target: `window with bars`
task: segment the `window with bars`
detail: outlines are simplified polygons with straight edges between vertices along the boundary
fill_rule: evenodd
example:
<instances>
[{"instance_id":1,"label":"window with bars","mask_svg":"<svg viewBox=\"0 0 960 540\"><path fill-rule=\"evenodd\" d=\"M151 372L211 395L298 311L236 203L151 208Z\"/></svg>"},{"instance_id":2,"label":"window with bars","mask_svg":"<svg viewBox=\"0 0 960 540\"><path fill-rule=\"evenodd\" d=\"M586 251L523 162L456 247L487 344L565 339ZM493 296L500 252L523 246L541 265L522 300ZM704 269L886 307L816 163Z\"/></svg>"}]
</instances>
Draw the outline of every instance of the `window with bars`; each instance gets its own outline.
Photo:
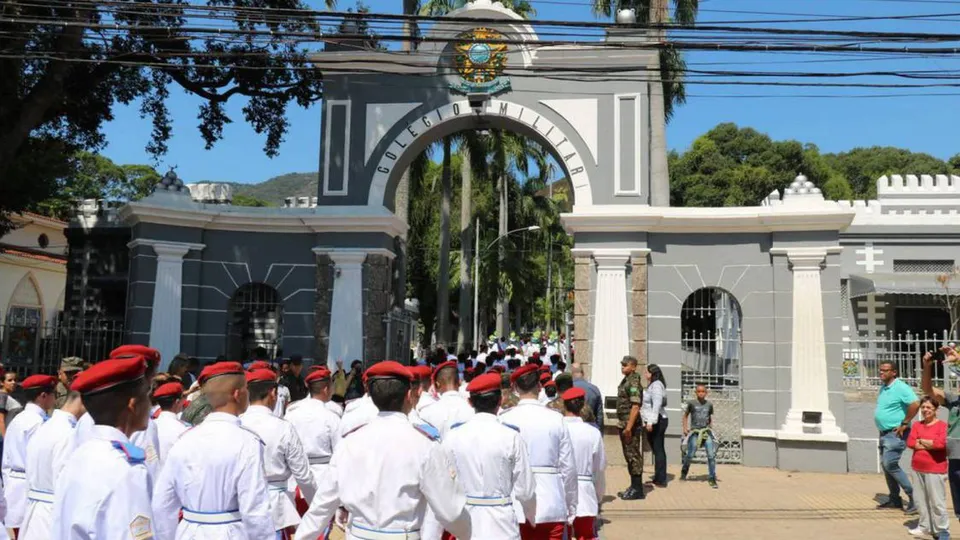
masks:
<instances>
[{"instance_id":1,"label":"window with bars","mask_svg":"<svg viewBox=\"0 0 960 540\"><path fill-rule=\"evenodd\" d=\"M267 358L273 359L279 351L282 334L282 323L283 307L278 292L268 285L257 283L242 285L234 295L230 303L229 316L228 350L229 358L244 361L251 359L258 348L265 349Z\"/></svg>"},{"instance_id":2,"label":"window with bars","mask_svg":"<svg viewBox=\"0 0 960 540\"><path fill-rule=\"evenodd\" d=\"M895 273L928 273L937 274L948 273L952 271L954 267L955 261L951 260L931 260L909 259L894 260L893 268Z\"/></svg>"},{"instance_id":3,"label":"window with bars","mask_svg":"<svg viewBox=\"0 0 960 540\"><path fill-rule=\"evenodd\" d=\"M841 312L841 320L848 320L850 300L849 295L849 284L847 279L841 279L840 288Z\"/></svg>"}]
</instances>

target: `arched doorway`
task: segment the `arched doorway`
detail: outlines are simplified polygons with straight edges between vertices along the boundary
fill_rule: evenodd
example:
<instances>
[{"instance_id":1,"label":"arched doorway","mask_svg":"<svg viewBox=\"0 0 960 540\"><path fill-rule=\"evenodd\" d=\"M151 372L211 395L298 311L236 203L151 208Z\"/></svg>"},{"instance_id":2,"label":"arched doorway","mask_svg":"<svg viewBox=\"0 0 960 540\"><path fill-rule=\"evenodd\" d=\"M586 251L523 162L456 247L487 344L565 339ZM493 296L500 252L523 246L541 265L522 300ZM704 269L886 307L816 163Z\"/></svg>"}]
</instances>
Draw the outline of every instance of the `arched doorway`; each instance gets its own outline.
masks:
<instances>
[{"instance_id":1,"label":"arched doorway","mask_svg":"<svg viewBox=\"0 0 960 540\"><path fill-rule=\"evenodd\" d=\"M3 354L4 364L11 366L27 366L33 364L38 352L38 339L43 319L43 303L39 289L31 273L27 273L19 282L10 299L3 329Z\"/></svg>"},{"instance_id":2,"label":"arched doorway","mask_svg":"<svg viewBox=\"0 0 960 540\"><path fill-rule=\"evenodd\" d=\"M742 342L741 335L742 313L740 304L732 294L720 288L706 287L692 292L685 300L681 308L681 393L685 401L693 398L697 384L705 384L709 392L708 399L714 404L713 430L718 442L717 461L725 463L740 463L742 459L742 395L741 386Z\"/></svg>"},{"instance_id":3,"label":"arched doorway","mask_svg":"<svg viewBox=\"0 0 960 540\"><path fill-rule=\"evenodd\" d=\"M228 313L228 321L227 354L229 359L244 362L252 358L258 348L264 348L266 358L271 359L277 356L281 349L283 305L278 292L271 286L261 283L249 283L238 288L230 301Z\"/></svg>"}]
</instances>

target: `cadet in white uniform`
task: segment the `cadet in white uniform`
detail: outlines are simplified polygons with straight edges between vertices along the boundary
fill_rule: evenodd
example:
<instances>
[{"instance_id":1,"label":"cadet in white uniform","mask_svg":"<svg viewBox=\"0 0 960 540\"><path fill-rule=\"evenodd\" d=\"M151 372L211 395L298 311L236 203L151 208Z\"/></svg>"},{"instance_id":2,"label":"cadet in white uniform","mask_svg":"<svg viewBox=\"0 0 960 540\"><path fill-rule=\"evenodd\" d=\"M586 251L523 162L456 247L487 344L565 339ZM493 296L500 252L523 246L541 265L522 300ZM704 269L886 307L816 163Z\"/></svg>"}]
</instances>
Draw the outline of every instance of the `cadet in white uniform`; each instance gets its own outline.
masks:
<instances>
[{"instance_id":1,"label":"cadet in white uniform","mask_svg":"<svg viewBox=\"0 0 960 540\"><path fill-rule=\"evenodd\" d=\"M511 374L511 381L520 399L518 404L500 415L501 421L518 427L530 454L530 463L536 479L537 512L535 526L525 523L521 525L521 535L524 540L535 538L561 538L565 525L572 523L576 515L578 500L578 489L575 459L569 433L560 414L540 404L536 397L540 391L539 376L536 364L526 364Z\"/></svg>"},{"instance_id":2,"label":"cadet in white uniform","mask_svg":"<svg viewBox=\"0 0 960 540\"><path fill-rule=\"evenodd\" d=\"M433 370L430 366L424 365L407 367L414 379L411 389L413 397L415 403L419 404L422 400L422 396L424 392L428 392L431 382ZM416 406L411 408L408 414L409 420L416 426L429 426L429 430L435 431L439 438L439 433L434 426L427 423L421 416ZM435 403L435 400L430 399L429 404Z\"/></svg>"},{"instance_id":3,"label":"cadet in white uniform","mask_svg":"<svg viewBox=\"0 0 960 540\"><path fill-rule=\"evenodd\" d=\"M183 395L183 386L178 382L168 382L156 388L152 396L160 408L154 420L156 426L159 443L159 465L161 469L173 445L190 426L178 419L178 414L182 411Z\"/></svg>"},{"instance_id":4,"label":"cadet in white uniform","mask_svg":"<svg viewBox=\"0 0 960 540\"><path fill-rule=\"evenodd\" d=\"M366 370L369 392L380 411L376 419L358 429L340 442L333 455L328 475L320 479L319 490L297 532L297 538L314 539L323 531L339 506L345 506L350 515L346 538L350 540L374 540L382 538L406 538L414 540L420 537L419 532L428 504L444 528L459 538L471 539L470 517L465 508L465 497L457 482L456 468L437 442L411 424L406 415L413 404L411 394L412 375L407 368L394 361L383 361Z\"/></svg>"},{"instance_id":5,"label":"cadet in white uniform","mask_svg":"<svg viewBox=\"0 0 960 540\"><path fill-rule=\"evenodd\" d=\"M56 483L53 507L53 540L98 539L149 539L154 537L154 523L150 501L150 484L143 451L130 442L129 435L146 427L150 406L149 394L150 382L145 376L148 363L142 356L104 360L78 375L70 389L80 393L85 407L96 424L91 428L90 438L70 455Z\"/></svg>"},{"instance_id":6,"label":"cadet in white uniform","mask_svg":"<svg viewBox=\"0 0 960 540\"><path fill-rule=\"evenodd\" d=\"M368 392L363 397L353 400L347 404L339 426L339 437L342 438L359 427L366 424L375 418L380 411L373 402Z\"/></svg>"},{"instance_id":7,"label":"cadet in white uniform","mask_svg":"<svg viewBox=\"0 0 960 540\"><path fill-rule=\"evenodd\" d=\"M66 400L61 409L55 410L48 421L38 428L27 446L26 460L26 472L28 487L28 503L25 518L18 535L19 540L48 540L52 535L53 498L57 479L69 456L74 450L74 428L79 417L85 412L79 393L70 391L66 396Z\"/></svg>"},{"instance_id":8,"label":"cadet in white uniform","mask_svg":"<svg viewBox=\"0 0 960 540\"><path fill-rule=\"evenodd\" d=\"M152 483L156 480L161 462L159 434L155 421L148 417L148 422L145 429L132 434L130 438L132 443L144 450L146 464ZM140 356L147 360L147 369L145 377L148 381L152 381L161 360L161 356L158 350L142 345L123 345L110 352L110 359Z\"/></svg>"},{"instance_id":9,"label":"cadet in white uniform","mask_svg":"<svg viewBox=\"0 0 960 540\"><path fill-rule=\"evenodd\" d=\"M154 489L153 510L156 520L156 540L218 539L257 540L275 538L275 527L271 514L263 462L263 443L257 435L240 425L239 417L248 407L248 393L242 365L234 362L220 362L205 368L200 376L201 386L213 410L201 424L185 432L172 447ZM182 510L182 520L178 522L178 516Z\"/></svg>"},{"instance_id":10,"label":"cadet in white uniform","mask_svg":"<svg viewBox=\"0 0 960 540\"><path fill-rule=\"evenodd\" d=\"M500 422L496 415L501 399L501 377L494 373L477 376L468 386L470 402L477 413L463 424L455 424L444 439L441 446L453 456L457 469L459 480L466 494L466 505L471 517L472 540L519 540L520 536L517 519L511 500L518 502L527 521L534 522L536 513L535 480L529 464L527 448L517 429Z\"/></svg>"},{"instance_id":11,"label":"cadet in white uniform","mask_svg":"<svg viewBox=\"0 0 960 540\"><path fill-rule=\"evenodd\" d=\"M26 453L27 446L32 436L47 419L47 411L54 409L57 378L49 375L33 375L23 380L22 387L28 401L25 407L8 425L3 441L2 469L3 490L7 505L5 525L17 531L23 523L26 514L28 486L25 471L27 458Z\"/></svg>"},{"instance_id":12,"label":"cadet in white uniform","mask_svg":"<svg viewBox=\"0 0 960 540\"><path fill-rule=\"evenodd\" d=\"M453 424L465 422L471 418L474 414L473 408L469 404L458 392L459 384L459 377L456 362L448 361L438 366L433 376L434 380L434 385L440 396L436 402L425 407L418 412L423 420L439 430L441 440L445 437Z\"/></svg>"},{"instance_id":13,"label":"cadet in white uniform","mask_svg":"<svg viewBox=\"0 0 960 540\"><path fill-rule=\"evenodd\" d=\"M283 538L288 538L301 519L294 504L294 497L288 490L288 480L295 479L305 499L311 501L316 491L316 485L304 447L293 425L289 422L273 415L273 408L277 399L278 380L274 371L261 369L248 371L246 375L251 406L240 417L241 425L257 434L264 443L264 462L265 474L269 489L270 507L275 529Z\"/></svg>"},{"instance_id":14,"label":"cadet in white uniform","mask_svg":"<svg viewBox=\"0 0 960 540\"><path fill-rule=\"evenodd\" d=\"M601 433L597 428L584 422L581 417L581 412L585 404L585 392L582 388L574 387L564 392L561 397L564 403L564 420L567 425L574 451L579 489L577 511L573 526L573 540L592 540L596 538L596 519L599 514L599 506L605 491L605 477L606 459Z\"/></svg>"}]
</instances>

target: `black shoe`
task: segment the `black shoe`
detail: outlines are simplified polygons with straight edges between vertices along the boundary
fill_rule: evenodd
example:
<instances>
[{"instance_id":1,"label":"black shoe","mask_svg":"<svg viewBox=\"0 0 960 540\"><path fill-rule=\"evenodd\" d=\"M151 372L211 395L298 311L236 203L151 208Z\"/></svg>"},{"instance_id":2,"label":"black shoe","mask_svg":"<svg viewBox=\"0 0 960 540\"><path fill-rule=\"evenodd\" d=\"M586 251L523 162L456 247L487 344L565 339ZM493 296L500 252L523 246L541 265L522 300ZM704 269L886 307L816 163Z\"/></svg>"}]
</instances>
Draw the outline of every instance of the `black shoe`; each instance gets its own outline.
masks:
<instances>
[{"instance_id":1,"label":"black shoe","mask_svg":"<svg viewBox=\"0 0 960 540\"><path fill-rule=\"evenodd\" d=\"M636 489L632 486L625 491L619 496L623 500L640 500L645 499L645 492L641 489Z\"/></svg>"},{"instance_id":2,"label":"black shoe","mask_svg":"<svg viewBox=\"0 0 960 540\"><path fill-rule=\"evenodd\" d=\"M709 486L714 489L718 489L718 485L716 479L712 478L711 477L708 481Z\"/></svg>"},{"instance_id":3,"label":"black shoe","mask_svg":"<svg viewBox=\"0 0 960 540\"><path fill-rule=\"evenodd\" d=\"M684 482L687 478L688 472L686 471L682 471L680 476L680 480Z\"/></svg>"},{"instance_id":4,"label":"black shoe","mask_svg":"<svg viewBox=\"0 0 960 540\"><path fill-rule=\"evenodd\" d=\"M902 500L894 499L889 499L882 503L877 505L876 509L894 509L903 510L903 504Z\"/></svg>"},{"instance_id":5,"label":"black shoe","mask_svg":"<svg viewBox=\"0 0 960 540\"><path fill-rule=\"evenodd\" d=\"M906 507L902 510L908 515L917 515L919 512L917 507L911 497Z\"/></svg>"},{"instance_id":6,"label":"black shoe","mask_svg":"<svg viewBox=\"0 0 960 540\"><path fill-rule=\"evenodd\" d=\"M656 487L661 488L665 488L667 487L667 483L665 482L660 482L654 481L653 484Z\"/></svg>"}]
</instances>

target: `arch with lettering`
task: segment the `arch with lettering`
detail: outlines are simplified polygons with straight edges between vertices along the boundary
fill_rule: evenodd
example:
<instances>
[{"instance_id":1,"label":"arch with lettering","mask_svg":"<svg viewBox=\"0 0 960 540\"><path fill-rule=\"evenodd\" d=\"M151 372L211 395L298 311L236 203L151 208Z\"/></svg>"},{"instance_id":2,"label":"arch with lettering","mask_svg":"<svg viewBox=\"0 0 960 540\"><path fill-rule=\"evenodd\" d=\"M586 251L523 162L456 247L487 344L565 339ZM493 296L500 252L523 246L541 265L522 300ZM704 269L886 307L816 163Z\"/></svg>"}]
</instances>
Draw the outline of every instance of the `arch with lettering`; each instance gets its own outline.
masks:
<instances>
[{"instance_id":1,"label":"arch with lettering","mask_svg":"<svg viewBox=\"0 0 960 540\"><path fill-rule=\"evenodd\" d=\"M382 205L392 209L394 195L401 176L415 156L424 150L433 141L463 130L495 128L504 129L532 138L542 144L550 151L572 181L576 205L592 205L591 185L587 168L575 141L541 112L526 106L505 100L489 99L478 112L472 109L468 100L455 101L434 109L407 116L407 124L398 132L391 128L392 137L387 137L378 144L378 151L371 156L371 162L376 162L368 195L368 205Z\"/></svg>"}]
</instances>

